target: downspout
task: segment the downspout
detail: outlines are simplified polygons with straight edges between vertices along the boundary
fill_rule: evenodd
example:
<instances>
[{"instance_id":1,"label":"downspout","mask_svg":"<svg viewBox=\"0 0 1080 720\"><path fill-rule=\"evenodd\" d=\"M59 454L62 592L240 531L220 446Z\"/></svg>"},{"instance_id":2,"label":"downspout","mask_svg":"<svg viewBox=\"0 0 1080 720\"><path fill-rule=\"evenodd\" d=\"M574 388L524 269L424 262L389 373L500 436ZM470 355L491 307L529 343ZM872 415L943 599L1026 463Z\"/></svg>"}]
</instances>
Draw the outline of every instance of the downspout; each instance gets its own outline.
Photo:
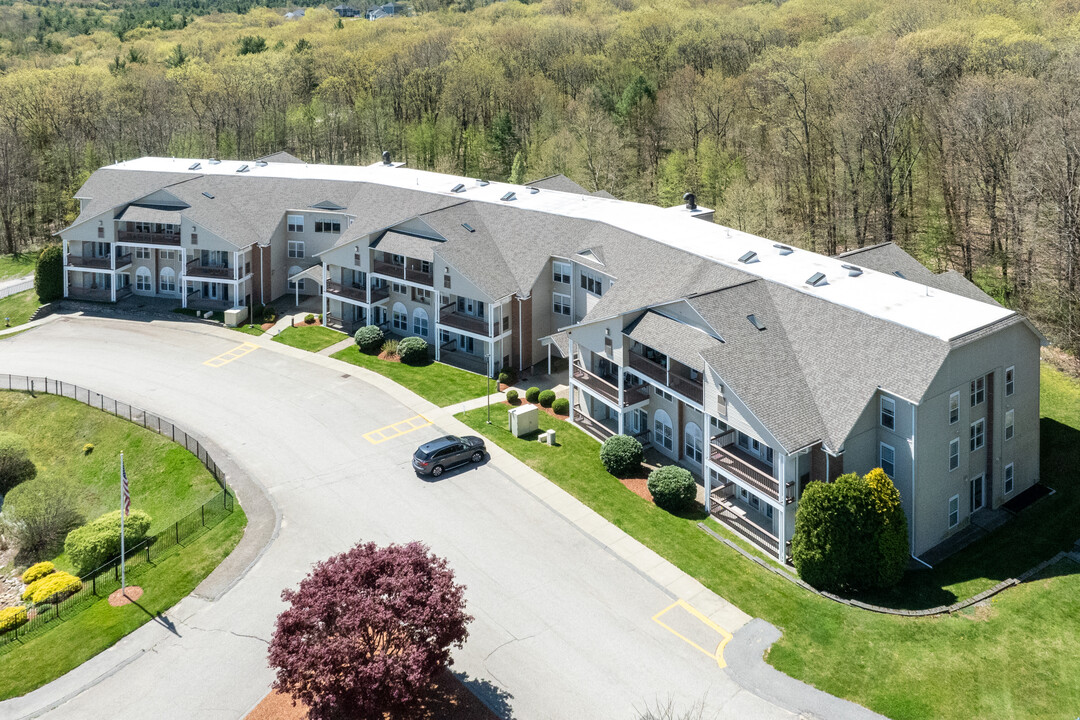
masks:
<instances>
[{"instance_id":1,"label":"downspout","mask_svg":"<svg viewBox=\"0 0 1080 720\"><path fill-rule=\"evenodd\" d=\"M518 372L523 374L524 370L523 363L524 359L523 354L523 330L524 330L522 322L522 298L518 294L519 308L519 321L518 325L519 343L519 367Z\"/></svg>"},{"instance_id":2,"label":"downspout","mask_svg":"<svg viewBox=\"0 0 1080 720\"><path fill-rule=\"evenodd\" d=\"M911 447L912 453L911 488L911 519L910 526L911 530L910 551L911 556L914 558L914 543L916 536L916 502L915 485L917 462L916 441L917 405L911 404Z\"/></svg>"}]
</instances>

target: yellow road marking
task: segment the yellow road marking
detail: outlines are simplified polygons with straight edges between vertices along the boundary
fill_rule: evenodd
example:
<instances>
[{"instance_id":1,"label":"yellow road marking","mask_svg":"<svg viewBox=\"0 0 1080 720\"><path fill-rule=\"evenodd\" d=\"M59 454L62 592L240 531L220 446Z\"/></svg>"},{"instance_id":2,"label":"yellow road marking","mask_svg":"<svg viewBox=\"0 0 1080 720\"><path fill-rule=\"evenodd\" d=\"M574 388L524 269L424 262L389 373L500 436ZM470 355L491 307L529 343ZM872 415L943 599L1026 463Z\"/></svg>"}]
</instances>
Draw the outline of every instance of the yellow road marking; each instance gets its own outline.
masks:
<instances>
[{"instance_id":1,"label":"yellow road marking","mask_svg":"<svg viewBox=\"0 0 1080 720\"><path fill-rule=\"evenodd\" d=\"M412 418L366 433L362 436L371 443L376 444L386 441L432 424L432 422L421 415L417 415Z\"/></svg>"},{"instance_id":2,"label":"yellow road marking","mask_svg":"<svg viewBox=\"0 0 1080 720\"><path fill-rule=\"evenodd\" d=\"M724 647L733 638L730 633L683 600L679 599L652 617L653 621L690 645L716 661L720 668L726 667L726 662L723 655ZM710 651L677 631L660 619L664 615L676 608L680 608L696 618L710 629L720 635L722 639L714 650Z\"/></svg>"},{"instance_id":3,"label":"yellow road marking","mask_svg":"<svg viewBox=\"0 0 1080 720\"><path fill-rule=\"evenodd\" d=\"M245 342L239 346L205 362L203 364L215 368L220 367L248 354L259 348L259 346L252 343Z\"/></svg>"}]
</instances>

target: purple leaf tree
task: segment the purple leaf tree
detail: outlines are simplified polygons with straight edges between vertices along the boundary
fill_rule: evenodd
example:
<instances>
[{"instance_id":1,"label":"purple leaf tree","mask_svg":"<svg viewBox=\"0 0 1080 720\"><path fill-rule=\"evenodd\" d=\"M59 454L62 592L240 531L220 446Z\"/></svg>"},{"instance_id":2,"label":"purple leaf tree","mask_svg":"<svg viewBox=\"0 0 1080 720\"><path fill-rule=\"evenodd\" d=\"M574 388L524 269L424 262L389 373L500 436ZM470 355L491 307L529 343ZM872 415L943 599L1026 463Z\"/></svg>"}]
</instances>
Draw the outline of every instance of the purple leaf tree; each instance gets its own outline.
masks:
<instances>
[{"instance_id":1,"label":"purple leaf tree","mask_svg":"<svg viewBox=\"0 0 1080 720\"><path fill-rule=\"evenodd\" d=\"M291 606L279 615L269 649L269 664L277 672L273 687L307 706L311 720L338 720L361 718L404 717L414 711L437 672L452 663L450 647L461 647L468 636L466 625L473 619L464 612L464 586L457 583L445 560L430 553L424 544L414 543L381 547L366 542L317 564L296 590L285 589L281 596Z\"/></svg>"}]
</instances>

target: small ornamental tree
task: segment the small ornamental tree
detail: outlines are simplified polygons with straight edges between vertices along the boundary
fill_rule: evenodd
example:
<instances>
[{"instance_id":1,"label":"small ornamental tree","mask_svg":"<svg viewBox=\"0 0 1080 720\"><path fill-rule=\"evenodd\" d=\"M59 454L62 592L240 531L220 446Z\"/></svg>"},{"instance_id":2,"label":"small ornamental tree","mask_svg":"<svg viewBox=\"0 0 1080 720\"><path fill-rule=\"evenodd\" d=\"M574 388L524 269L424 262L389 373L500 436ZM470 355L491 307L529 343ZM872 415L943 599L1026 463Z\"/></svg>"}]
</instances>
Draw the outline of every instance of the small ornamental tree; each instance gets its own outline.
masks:
<instances>
[{"instance_id":1,"label":"small ornamental tree","mask_svg":"<svg viewBox=\"0 0 1080 720\"><path fill-rule=\"evenodd\" d=\"M908 563L909 549L907 519L902 507L900 493L886 473L880 468L874 468L864 478L870 490L873 510L880 525L875 545L878 552L877 561L877 586L885 588L890 587L898 583L902 578Z\"/></svg>"},{"instance_id":2,"label":"small ornamental tree","mask_svg":"<svg viewBox=\"0 0 1080 720\"><path fill-rule=\"evenodd\" d=\"M473 619L464 612L464 586L457 584L445 560L430 554L426 545L415 543L382 547L366 542L316 565L296 590L285 590L281 596L291 606L279 615L269 649L269 664L277 671L273 688L306 705L311 720L327 720L414 715L419 701L437 672L451 663L450 647L461 647L468 636L466 625Z\"/></svg>"},{"instance_id":3,"label":"small ornamental tree","mask_svg":"<svg viewBox=\"0 0 1080 720\"><path fill-rule=\"evenodd\" d=\"M354 339L361 352L368 354L373 354L379 352L384 342L384 335L382 329L375 325L368 325L358 329L354 335Z\"/></svg>"},{"instance_id":4,"label":"small ornamental tree","mask_svg":"<svg viewBox=\"0 0 1080 720\"><path fill-rule=\"evenodd\" d=\"M658 468L650 473L647 483L647 487L656 505L670 512L675 512L687 509L696 501L697 491L697 485L689 470L675 465L670 465Z\"/></svg>"},{"instance_id":5,"label":"small ornamental tree","mask_svg":"<svg viewBox=\"0 0 1080 720\"><path fill-rule=\"evenodd\" d=\"M403 363L416 366L425 364L429 359L429 347L427 342L423 338L412 336L400 341L398 345L398 354Z\"/></svg>"},{"instance_id":6,"label":"small ornamental tree","mask_svg":"<svg viewBox=\"0 0 1080 720\"><path fill-rule=\"evenodd\" d=\"M4 497L3 516L5 523L19 547L21 555L32 561L41 560L54 556L62 549L66 535L84 521L79 509L84 490L67 477L51 478L42 477L20 484Z\"/></svg>"},{"instance_id":7,"label":"small ornamental tree","mask_svg":"<svg viewBox=\"0 0 1080 720\"><path fill-rule=\"evenodd\" d=\"M61 245L49 245L42 250L37 259L35 269L34 285L40 302L46 303L63 297L63 251Z\"/></svg>"},{"instance_id":8,"label":"small ornamental tree","mask_svg":"<svg viewBox=\"0 0 1080 720\"><path fill-rule=\"evenodd\" d=\"M36 476L36 468L29 456L29 447L25 439L18 435L6 432L0 432L0 494L5 494L17 485Z\"/></svg>"},{"instance_id":9,"label":"small ornamental tree","mask_svg":"<svg viewBox=\"0 0 1080 720\"><path fill-rule=\"evenodd\" d=\"M600 448L600 458L608 472L618 477L625 477L640 470L640 466L644 459L643 447L636 438L626 435L615 435L606 439Z\"/></svg>"}]
</instances>

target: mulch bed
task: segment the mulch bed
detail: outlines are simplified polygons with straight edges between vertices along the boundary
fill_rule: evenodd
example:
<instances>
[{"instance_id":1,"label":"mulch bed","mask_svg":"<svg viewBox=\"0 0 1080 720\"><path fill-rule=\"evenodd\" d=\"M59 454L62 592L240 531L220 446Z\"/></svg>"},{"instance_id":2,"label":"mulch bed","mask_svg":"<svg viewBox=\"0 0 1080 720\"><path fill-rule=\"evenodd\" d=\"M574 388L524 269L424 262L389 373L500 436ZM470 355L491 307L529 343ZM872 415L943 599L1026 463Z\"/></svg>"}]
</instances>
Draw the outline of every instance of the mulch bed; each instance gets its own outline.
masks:
<instances>
[{"instance_id":1,"label":"mulch bed","mask_svg":"<svg viewBox=\"0 0 1080 720\"><path fill-rule=\"evenodd\" d=\"M127 586L126 590L119 589L110 594L108 601L111 607L120 607L137 601L143 596L143 588L136 586Z\"/></svg>"},{"instance_id":2,"label":"mulch bed","mask_svg":"<svg viewBox=\"0 0 1080 720\"><path fill-rule=\"evenodd\" d=\"M516 403L511 403L507 400L503 400L502 403L511 407L517 407L526 404L530 404L554 418L561 420L568 420L568 415L560 415L555 413L552 408L546 408L537 403L530 403L520 398Z\"/></svg>"},{"instance_id":3,"label":"mulch bed","mask_svg":"<svg viewBox=\"0 0 1080 720\"><path fill-rule=\"evenodd\" d=\"M647 487L647 478L619 478L619 481L628 489L640 497L649 502L653 502L652 496Z\"/></svg>"},{"instance_id":4,"label":"mulch bed","mask_svg":"<svg viewBox=\"0 0 1080 720\"><path fill-rule=\"evenodd\" d=\"M266 331L274 327L275 323L264 323L260 326L263 331Z\"/></svg>"},{"instance_id":5,"label":"mulch bed","mask_svg":"<svg viewBox=\"0 0 1080 720\"><path fill-rule=\"evenodd\" d=\"M443 670L432 684L429 697L425 700L423 709L413 717L417 720L497 720L497 716L490 711L477 697L470 692L448 671ZM290 696L272 691L246 716L245 720L306 720L308 716L305 706L299 703L294 706Z\"/></svg>"},{"instance_id":6,"label":"mulch bed","mask_svg":"<svg viewBox=\"0 0 1080 720\"><path fill-rule=\"evenodd\" d=\"M380 359L389 362L400 362L400 356L395 354L394 355L390 355L385 352L381 352L376 356Z\"/></svg>"}]
</instances>

